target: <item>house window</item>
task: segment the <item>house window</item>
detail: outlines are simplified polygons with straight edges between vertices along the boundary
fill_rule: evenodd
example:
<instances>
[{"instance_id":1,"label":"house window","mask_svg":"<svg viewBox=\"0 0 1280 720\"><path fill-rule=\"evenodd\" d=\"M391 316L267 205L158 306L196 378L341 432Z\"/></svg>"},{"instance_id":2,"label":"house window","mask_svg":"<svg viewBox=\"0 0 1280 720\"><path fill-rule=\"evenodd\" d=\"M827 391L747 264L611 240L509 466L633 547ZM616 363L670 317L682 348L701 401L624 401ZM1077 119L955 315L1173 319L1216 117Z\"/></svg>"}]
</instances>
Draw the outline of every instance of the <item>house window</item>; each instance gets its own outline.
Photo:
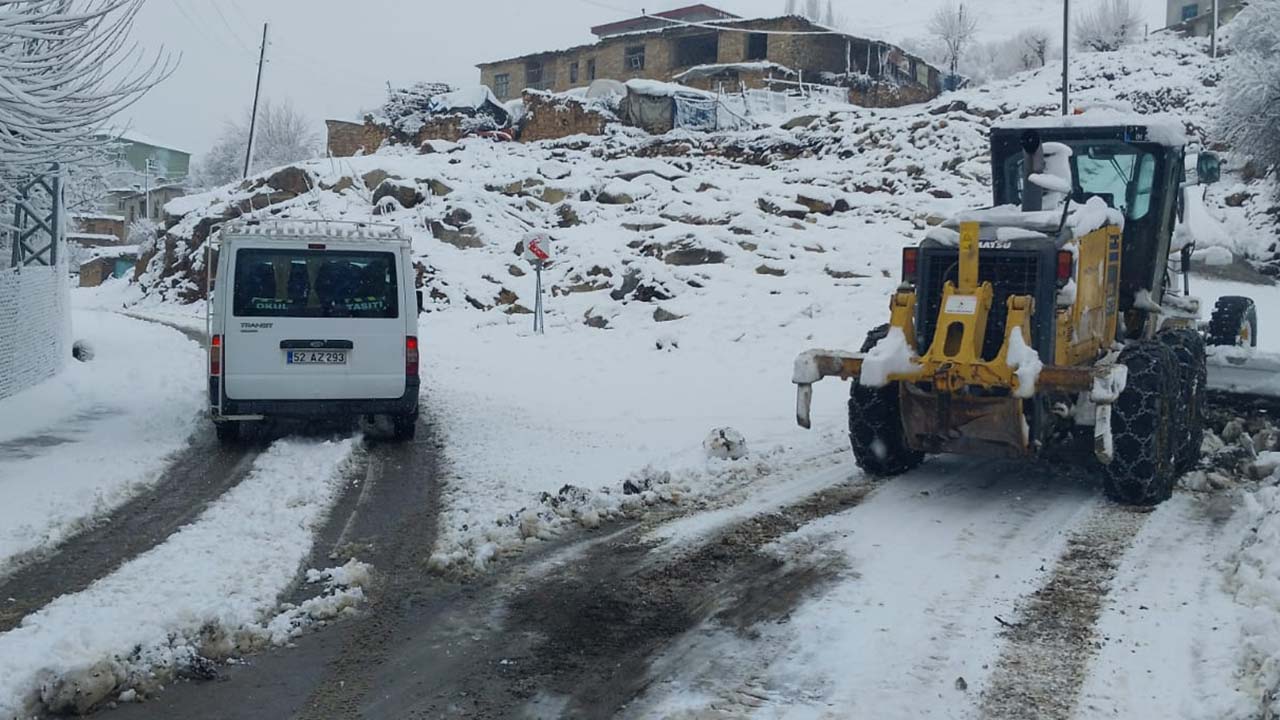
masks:
<instances>
[{"instance_id":1,"label":"house window","mask_svg":"<svg viewBox=\"0 0 1280 720\"><path fill-rule=\"evenodd\" d=\"M640 71L645 69L645 46L633 46L626 48L625 55L625 66L628 70L635 71Z\"/></svg>"},{"instance_id":2,"label":"house window","mask_svg":"<svg viewBox=\"0 0 1280 720\"><path fill-rule=\"evenodd\" d=\"M594 81L596 78L596 62L594 58L587 60L587 79L590 81Z\"/></svg>"},{"instance_id":3,"label":"house window","mask_svg":"<svg viewBox=\"0 0 1280 720\"><path fill-rule=\"evenodd\" d=\"M680 67L689 67L702 65L715 64L718 59L718 35L712 34L682 38L676 41L676 64Z\"/></svg>"},{"instance_id":4,"label":"house window","mask_svg":"<svg viewBox=\"0 0 1280 720\"><path fill-rule=\"evenodd\" d=\"M525 70L526 82L526 87L534 89L543 89L544 77L544 67L542 62L538 61L527 62Z\"/></svg>"},{"instance_id":5,"label":"house window","mask_svg":"<svg viewBox=\"0 0 1280 720\"><path fill-rule=\"evenodd\" d=\"M494 83L494 94L500 99L507 99L510 94L510 74L495 74Z\"/></svg>"},{"instance_id":6,"label":"house window","mask_svg":"<svg viewBox=\"0 0 1280 720\"><path fill-rule=\"evenodd\" d=\"M768 55L768 35L761 33L755 33L748 35L746 61L759 61L766 60Z\"/></svg>"},{"instance_id":7,"label":"house window","mask_svg":"<svg viewBox=\"0 0 1280 720\"><path fill-rule=\"evenodd\" d=\"M570 81L571 85L576 85L579 81L579 63L575 61L570 64L569 69Z\"/></svg>"},{"instance_id":8,"label":"house window","mask_svg":"<svg viewBox=\"0 0 1280 720\"><path fill-rule=\"evenodd\" d=\"M1198 3L1191 3L1182 5L1181 15L1182 21L1187 21L1199 16L1199 8Z\"/></svg>"}]
</instances>

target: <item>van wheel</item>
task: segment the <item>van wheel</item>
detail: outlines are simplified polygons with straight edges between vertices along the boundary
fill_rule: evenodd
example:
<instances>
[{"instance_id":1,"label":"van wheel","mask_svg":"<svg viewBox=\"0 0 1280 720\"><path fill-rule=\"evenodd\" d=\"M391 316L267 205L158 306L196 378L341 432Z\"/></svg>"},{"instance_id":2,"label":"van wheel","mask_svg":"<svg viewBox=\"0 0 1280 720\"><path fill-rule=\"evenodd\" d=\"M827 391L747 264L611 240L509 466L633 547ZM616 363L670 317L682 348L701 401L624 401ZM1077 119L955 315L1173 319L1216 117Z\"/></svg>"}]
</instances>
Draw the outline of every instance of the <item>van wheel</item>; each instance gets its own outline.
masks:
<instances>
[{"instance_id":1,"label":"van wheel","mask_svg":"<svg viewBox=\"0 0 1280 720\"><path fill-rule=\"evenodd\" d=\"M413 440L416 436L418 422L418 414L415 413L407 415L392 416L393 430L393 437L396 442L407 442Z\"/></svg>"},{"instance_id":2,"label":"van wheel","mask_svg":"<svg viewBox=\"0 0 1280 720\"><path fill-rule=\"evenodd\" d=\"M238 421L224 421L215 423L215 429L217 438L219 442L225 445L233 444L239 441L242 436L242 423Z\"/></svg>"}]
</instances>

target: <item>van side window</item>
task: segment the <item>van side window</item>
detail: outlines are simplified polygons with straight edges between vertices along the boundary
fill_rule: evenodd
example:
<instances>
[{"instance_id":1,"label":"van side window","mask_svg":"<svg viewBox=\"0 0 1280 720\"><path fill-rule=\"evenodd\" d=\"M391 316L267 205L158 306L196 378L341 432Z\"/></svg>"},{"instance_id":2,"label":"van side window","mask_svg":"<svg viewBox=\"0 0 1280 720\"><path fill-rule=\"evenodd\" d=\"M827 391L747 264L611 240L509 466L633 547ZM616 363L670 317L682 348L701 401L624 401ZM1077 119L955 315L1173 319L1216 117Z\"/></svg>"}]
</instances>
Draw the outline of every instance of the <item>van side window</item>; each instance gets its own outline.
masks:
<instances>
[{"instance_id":1,"label":"van side window","mask_svg":"<svg viewBox=\"0 0 1280 720\"><path fill-rule=\"evenodd\" d=\"M399 303L396 255L392 253L338 251L244 249L237 251L234 270L233 313L236 317L269 317L390 319L399 317Z\"/></svg>"}]
</instances>

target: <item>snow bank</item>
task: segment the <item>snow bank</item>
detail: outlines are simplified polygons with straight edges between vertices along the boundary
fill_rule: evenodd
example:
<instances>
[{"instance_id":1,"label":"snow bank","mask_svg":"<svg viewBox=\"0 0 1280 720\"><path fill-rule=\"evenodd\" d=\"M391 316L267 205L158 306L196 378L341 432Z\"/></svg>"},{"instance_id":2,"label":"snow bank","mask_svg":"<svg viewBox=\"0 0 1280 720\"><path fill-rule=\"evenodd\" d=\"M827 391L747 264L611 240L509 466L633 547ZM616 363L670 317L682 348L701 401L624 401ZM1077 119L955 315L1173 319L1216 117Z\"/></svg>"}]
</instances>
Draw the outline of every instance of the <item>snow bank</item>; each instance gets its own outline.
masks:
<instances>
[{"instance_id":1,"label":"snow bank","mask_svg":"<svg viewBox=\"0 0 1280 720\"><path fill-rule=\"evenodd\" d=\"M92 519L111 510L156 481L169 455L183 447L196 427L203 404L204 356L200 347L172 329L103 312L78 309L74 312L75 336L91 344L96 355L90 363L72 362L62 374L0 403L0 497L0 571L14 557L61 541Z\"/></svg>"},{"instance_id":2,"label":"snow bank","mask_svg":"<svg viewBox=\"0 0 1280 720\"><path fill-rule=\"evenodd\" d=\"M1246 608L1241 631L1240 653L1250 695L1262 706L1266 700L1266 713L1273 714L1280 712L1280 608L1280 485L1280 475L1272 476L1268 486L1245 495L1242 509L1247 525L1252 531L1240 552L1230 580L1237 601Z\"/></svg>"},{"instance_id":3,"label":"snow bank","mask_svg":"<svg viewBox=\"0 0 1280 720\"><path fill-rule=\"evenodd\" d=\"M203 658L223 658L284 637L280 623L265 628L281 593L295 578L300 563L308 556L314 534L345 484L344 464L355 448L355 440L337 442L281 441L271 446L255 463L250 476L211 506L201 517L146 554L137 557L82 592L61 597L23 620L19 627L0 636L0 716L9 717L29 710L42 692L46 703L62 694L60 689L106 667L113 679L109 688L149 690L174 672ZM352 581L360 571L354 566L328 574L333 580Z\"/></svg>"}]
</instances>

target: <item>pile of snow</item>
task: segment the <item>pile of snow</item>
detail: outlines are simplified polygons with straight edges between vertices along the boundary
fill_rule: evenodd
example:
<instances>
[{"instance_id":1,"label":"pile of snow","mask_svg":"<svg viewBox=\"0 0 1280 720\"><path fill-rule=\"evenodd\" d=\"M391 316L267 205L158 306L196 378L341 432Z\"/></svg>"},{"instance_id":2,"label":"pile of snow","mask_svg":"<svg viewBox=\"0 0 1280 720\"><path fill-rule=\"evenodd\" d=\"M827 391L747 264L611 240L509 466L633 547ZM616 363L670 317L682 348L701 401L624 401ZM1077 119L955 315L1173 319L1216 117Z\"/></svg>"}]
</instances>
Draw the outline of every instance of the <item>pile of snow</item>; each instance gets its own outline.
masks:
<instances>
[{"instance_id":1,"label":"pile of snow","mask_svg":"<svg viewBox=\"0 0 1280 720\"><path fill-rule=\"evenodd\" d=\"M1249 692L1269 714L1280 713L1280 485L1280 474L1271 478L1267 486L1244 496L1245 523L1251 532L1239 555L1230 581L1237 601L1246 608L1240 646Z\"/></svg>"},{"instance_id":2,"label":"pile of snow","mask_svg":"<svg viewBox=\"0 0 1280 720\"><path fill-rule=\"evenodd\" d=\"M891 326L886 337L867 353L863 361L860 379L862 385L868 387L883 387L888 384L891 375L915 373L921 370L918 359L908 342L901 328Z\"/></svg>"},{"instance_id":3,"label":"pile of snow","mask_svg":"<svg viewBox=\"0 0 1280 720\"><path fill-rule=\"evenodd\" d=\"M169 455L184 447L197 424L204 401L204 356L200 347L176 331L158 325L77 307L72 316L74 335L94 349L92 363L70 363L61 375L0 402L0 497L0 571L17 557L54 545L157 481Z\"/></svg>"}]
</instances>

